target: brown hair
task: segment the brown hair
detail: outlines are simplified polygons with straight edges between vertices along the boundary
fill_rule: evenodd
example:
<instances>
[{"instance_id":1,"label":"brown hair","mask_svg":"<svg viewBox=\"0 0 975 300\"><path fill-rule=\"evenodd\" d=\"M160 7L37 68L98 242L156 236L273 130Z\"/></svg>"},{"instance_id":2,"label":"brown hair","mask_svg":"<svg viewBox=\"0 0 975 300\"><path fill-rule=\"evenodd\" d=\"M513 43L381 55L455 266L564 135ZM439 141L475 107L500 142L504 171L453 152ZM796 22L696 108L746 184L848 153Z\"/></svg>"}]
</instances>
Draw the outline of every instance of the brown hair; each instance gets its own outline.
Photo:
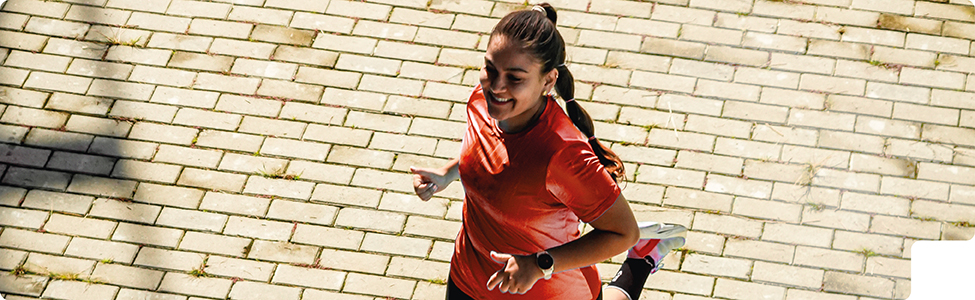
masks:
<instances>
[{"instance_id":1,"label":"brown hair","mask_svg":"<svg viewBox=\"0 0 975 300\"><path fill-rule=\"evenodd\" d=\"M619 157L610 149L595 139L593 121L587 112L574 99L574 78L565 65L565 42L555 26L557 19L557 14L554 8L549 3L542 3L531 9L512 12L506 16L496 25L491 33L492 38L498 34L522 42L523 48L542 64L542 74L549 72L554 68L558 70L558 77L554 88L561 98L566 100L566 110L574 125L589 139L589 143L600 162L614 179L625 178L624 167Z\"/></svg>"}]
</instances>

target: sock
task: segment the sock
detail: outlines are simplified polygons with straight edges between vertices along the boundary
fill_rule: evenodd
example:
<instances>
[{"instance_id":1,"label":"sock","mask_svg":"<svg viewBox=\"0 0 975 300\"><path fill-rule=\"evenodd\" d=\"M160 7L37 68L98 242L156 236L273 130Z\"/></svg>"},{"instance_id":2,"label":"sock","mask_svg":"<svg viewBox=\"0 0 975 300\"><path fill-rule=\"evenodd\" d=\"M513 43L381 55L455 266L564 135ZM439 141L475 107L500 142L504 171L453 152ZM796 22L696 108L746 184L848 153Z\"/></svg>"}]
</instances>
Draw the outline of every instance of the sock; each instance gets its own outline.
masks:
<instances>
[{"instance_id":1,"label":"sock","mask_svg":"<svg viewBox=\"0 0 975 300\"><path fill-rule=\"evenodd\" d=\"M635 300L639 299L645 283L653 268L653 264L649 264L642 258L627 258L623 263L614 280L607 285L611 287L624 291L630 300Z\"/></svg>"}]
</instances>

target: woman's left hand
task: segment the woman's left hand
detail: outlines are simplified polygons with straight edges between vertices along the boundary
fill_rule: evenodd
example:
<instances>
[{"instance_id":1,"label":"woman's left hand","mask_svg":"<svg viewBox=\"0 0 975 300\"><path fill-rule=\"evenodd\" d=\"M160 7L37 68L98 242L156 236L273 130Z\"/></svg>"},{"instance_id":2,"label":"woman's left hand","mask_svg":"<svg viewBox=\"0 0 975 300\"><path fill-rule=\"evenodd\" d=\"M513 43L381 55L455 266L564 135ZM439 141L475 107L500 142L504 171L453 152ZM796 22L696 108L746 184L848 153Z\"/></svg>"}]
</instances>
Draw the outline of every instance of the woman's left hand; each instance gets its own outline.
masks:
<instances>
[{"instance_id":1,"label":"woman's left hand","mask_svg":"<svg viewBox=\"0 0 975 300\"><path fill-rule=\"evenodd\" d=\"M535 256L531 255L525 256L500 253L492 251L490 254L492 259L498 263L505 266L493 274L489 279L487 283L488 290L492 290L497 286L500 292L504 293L519 294L523 294L530 290L537 280L541 279L544 275L537 265Z\"/></svg>"}]
</instances>

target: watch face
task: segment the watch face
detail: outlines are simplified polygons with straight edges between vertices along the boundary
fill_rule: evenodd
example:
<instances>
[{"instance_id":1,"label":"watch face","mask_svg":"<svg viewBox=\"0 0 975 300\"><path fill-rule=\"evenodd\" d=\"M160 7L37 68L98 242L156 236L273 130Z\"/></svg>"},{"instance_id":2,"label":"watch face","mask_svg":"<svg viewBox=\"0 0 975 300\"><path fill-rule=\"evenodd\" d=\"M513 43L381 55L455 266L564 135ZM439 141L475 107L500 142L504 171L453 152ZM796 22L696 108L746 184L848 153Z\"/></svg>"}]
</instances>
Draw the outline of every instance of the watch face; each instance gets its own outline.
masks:
<instances>
[{"instance_id":1,"label":"watch face","mask_svg":"<svg viewBox=\"0 0 975 300\"><path fill-rule=\"evenodd\" d=\"M544 270L552 268L554 261L552 257L552 256L547 253L542 253L537 256L537 263L539 267L540 268Z\"/></svg>"}]
</instances>

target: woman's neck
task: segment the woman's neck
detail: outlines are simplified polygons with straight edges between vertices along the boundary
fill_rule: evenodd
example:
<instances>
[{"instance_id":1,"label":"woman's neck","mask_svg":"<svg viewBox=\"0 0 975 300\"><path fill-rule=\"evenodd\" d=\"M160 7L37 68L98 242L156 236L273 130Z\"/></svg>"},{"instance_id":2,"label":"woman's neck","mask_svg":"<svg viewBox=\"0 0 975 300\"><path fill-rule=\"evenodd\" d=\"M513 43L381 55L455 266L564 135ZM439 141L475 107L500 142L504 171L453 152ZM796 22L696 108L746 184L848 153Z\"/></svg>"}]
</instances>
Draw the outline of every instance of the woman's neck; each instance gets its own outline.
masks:
<instances>
[{"instance_id":1,"label":"woman's neck","mask_svg":"<svg viewBox=\"0 0 975 300\"><path fill-rule=\"evenodd\" d=\"M511 134L518 133L532 127L538 120L544 111L547 105L548 100L548 96L543 96L543 98L530 118L524 122L517 122L516 120L514 124L511 120L501 121L496 121L499 128L505 133Z\"/></svg>"}]
</instances>

